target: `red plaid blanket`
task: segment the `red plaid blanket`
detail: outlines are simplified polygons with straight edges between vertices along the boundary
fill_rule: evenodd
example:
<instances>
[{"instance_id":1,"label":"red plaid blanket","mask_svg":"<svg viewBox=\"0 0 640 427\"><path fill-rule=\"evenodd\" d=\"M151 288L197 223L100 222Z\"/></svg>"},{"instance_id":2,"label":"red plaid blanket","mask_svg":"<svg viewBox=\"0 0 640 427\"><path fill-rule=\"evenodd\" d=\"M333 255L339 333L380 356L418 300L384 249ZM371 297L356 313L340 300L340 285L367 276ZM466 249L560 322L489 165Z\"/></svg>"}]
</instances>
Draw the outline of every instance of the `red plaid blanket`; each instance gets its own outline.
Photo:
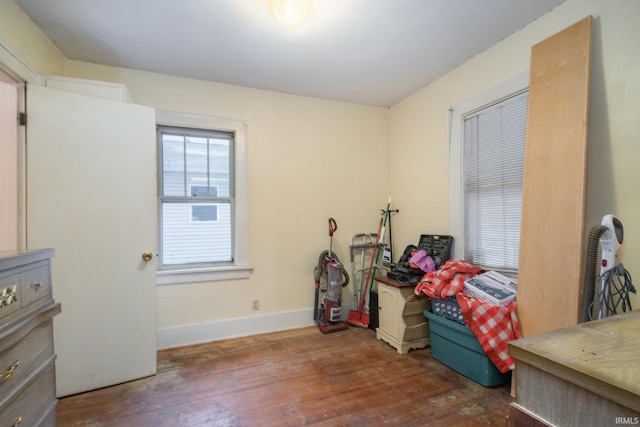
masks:
<instances>
[{"instance_id":1,"label":"red plaid blanket","mask_svg":"<svg viewBox=\"0 0 640 427\"><path fill-rule=\"evenodd\" d=\"M508 354L508 342L520 338L519 324L515 311L515 300L505 307L485 303L469 296L463 292L459 292L456 297L466 323L478 340L487 355L502 374L515 368L515 360Z\"/></svg>"},{"instance_id":2,"label":"red plaid blanket","mask_svg":"<svg viewBox=\"0 0 640 427\"><path fill-rule=\"evenodd\" d=\"M465 261L459 261L449 260L438 270L425 274L414 290L416 295L424 293L431 298L436 298L447 299L455 297L456 294L464 289L464 281L471 278L484 271L480 268L473 265Z\"/></svg>"},{"instance_id":3,"label":"red plaid blanket","mask_svg":"<svg viewBox=\"0 0 640 427\"><path fill-rule=\"evenodd\" d=\"M508 354L507 345L509 341L520 338L519 326L515 310L515 302L503 307L485 303L467 295L464 291L464 281L485 271L464 261L457 261L449 260L438 270L427 274L423 277L414 290L416 295L423 293L432 298L438 298L445 299L456 298L460 306L464 318L467 325L479 341L484 351L500 372L504 373L514 368L516 361Z\"/></svg>"}]
</instances>

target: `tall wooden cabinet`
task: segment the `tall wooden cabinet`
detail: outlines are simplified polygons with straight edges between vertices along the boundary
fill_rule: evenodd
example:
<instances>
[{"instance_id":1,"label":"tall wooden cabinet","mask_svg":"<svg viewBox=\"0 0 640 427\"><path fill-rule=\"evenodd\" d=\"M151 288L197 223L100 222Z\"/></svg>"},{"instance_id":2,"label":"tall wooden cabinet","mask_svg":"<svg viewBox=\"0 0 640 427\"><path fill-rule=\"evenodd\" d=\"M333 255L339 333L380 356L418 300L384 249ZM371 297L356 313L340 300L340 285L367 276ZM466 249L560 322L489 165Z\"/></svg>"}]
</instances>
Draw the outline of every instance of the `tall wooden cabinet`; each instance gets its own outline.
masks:
<instances>
[{"instance_id":1,"label":"tall wooden cabinet","mask_svg":"<svg viewBox=\"0 0 640 427\"><path fill-rule=\"evenodd\" d=\"M0 251L0 425L13 426L57 426L56 411L55 357L53 341L53 317L61 312L61 305L53 300L50 261L53 254L53 249L32 251Z\"/></svg>"}]
</instances>

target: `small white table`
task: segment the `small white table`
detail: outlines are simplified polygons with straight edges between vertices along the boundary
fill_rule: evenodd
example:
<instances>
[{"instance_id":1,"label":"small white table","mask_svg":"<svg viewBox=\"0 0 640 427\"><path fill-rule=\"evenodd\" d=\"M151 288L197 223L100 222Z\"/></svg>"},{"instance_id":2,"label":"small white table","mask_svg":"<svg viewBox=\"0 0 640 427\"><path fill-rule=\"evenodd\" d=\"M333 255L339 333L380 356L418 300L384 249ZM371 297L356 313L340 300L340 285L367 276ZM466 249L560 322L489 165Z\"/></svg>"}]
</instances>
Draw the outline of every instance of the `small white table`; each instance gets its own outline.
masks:
<instances>
[{"instance_id":1,"label":"small white table","mask_svg":"<svg viewBox=\"0 0 640 427\"><path fill-rule=\"evenodd\" d=\"M375 332L378 339L386 342L396 349L399 353L404 354L413 349L426 348L430 344L428 322L423 313L430 307L430 300L425 296L415 296L414 291L416 284L404 284L380 275L374 279L378 282L378 303L379 325Z\"/></svg>"}]
</instances>

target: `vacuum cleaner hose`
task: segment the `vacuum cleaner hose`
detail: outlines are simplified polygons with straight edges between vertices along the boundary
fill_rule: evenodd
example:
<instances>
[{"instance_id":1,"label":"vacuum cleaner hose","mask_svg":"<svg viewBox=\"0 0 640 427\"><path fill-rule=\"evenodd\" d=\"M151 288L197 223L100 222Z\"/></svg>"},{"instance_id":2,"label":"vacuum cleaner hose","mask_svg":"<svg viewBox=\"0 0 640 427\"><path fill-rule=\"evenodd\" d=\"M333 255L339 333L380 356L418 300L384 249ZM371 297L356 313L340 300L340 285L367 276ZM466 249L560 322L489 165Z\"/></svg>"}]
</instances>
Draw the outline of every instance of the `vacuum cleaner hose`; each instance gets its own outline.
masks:
<instances>
[{"instance_id":1,"label":"vacuum cleaner hose","mask_svg":"<svg viewBox=\"0 0 640 427\"><path fill-rule=\"evenodd\" d=\"M320 283L320 281L323 276L327 276L326 260L328 259L329 255L329 251L326 250L321 253L318 260L318 263L314 270L314 275L315 283ZM348 273L343 269L343 279L342 287L345 287L349 284L350 280ZM342 264L336 255L333 252L330 257L337 262Z\"/></svg>"},{"instance_id":2,"label":"vacuum cleaner hose","mask_svg":"<svg viewBox=\"0 0 640 427\"><path fill-rule=\"evenodd\" d=\"M594 298L595 287L597 278L596 267L598 264L598 256L599 240L602 234L609 230L606 226L599 225L593 227L588 236L586 259L584 284L580 323L589 321L592 317L590 312Z\"/></svg>"}]
</instances>

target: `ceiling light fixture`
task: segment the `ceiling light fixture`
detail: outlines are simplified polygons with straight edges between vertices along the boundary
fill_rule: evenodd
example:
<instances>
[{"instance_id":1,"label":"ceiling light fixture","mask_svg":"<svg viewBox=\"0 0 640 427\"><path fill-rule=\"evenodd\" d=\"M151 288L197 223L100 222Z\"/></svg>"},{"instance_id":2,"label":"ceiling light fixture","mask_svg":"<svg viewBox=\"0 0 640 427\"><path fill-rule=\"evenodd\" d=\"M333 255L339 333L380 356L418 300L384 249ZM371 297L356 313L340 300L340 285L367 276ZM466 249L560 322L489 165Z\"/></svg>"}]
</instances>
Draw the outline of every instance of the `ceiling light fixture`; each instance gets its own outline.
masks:
<instances>
[{"instance_id":1,"label":"ceiling light fixture","mask_svg":"<svg viewBox=\"0 0 640 427\"><path fill-rule=\"evenodd\" d=\"M313 0L267 0L270 12L277 20L286 25L292 27L299 25L310 17L313 7Z\"/></svg>"}]
</instances>

